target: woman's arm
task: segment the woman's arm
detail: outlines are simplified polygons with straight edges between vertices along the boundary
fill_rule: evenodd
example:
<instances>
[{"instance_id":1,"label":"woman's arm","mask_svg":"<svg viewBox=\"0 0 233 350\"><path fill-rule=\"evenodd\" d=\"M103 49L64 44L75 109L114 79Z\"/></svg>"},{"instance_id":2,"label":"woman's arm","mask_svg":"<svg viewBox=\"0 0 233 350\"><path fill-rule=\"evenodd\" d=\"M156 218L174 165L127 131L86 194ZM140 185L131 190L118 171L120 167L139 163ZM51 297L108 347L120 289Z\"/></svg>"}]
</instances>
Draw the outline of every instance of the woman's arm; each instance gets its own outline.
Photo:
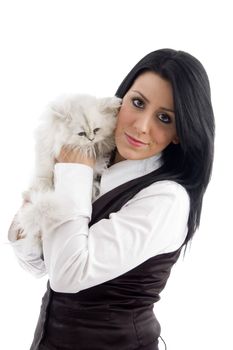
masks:
<instances>
[{"instance_id":1,"label":"woman's arm","mask_svg":"<svg viewBox=\"0 0 233 350\"><path fill-rule=\"evenodd\" d=\"M63 220L45 233L43 243L44 257L49 276L52 289L58 292L76 293L81 290L103 283L127 272L155 255L174 251L181 246L187 233L187 225L189 210L189 197L183 186L171 181L165 181L157 182L141 191L116 213L112 213L108 219L103 219L89 228L88 224L91 217L92 170L90 166L79 164L55 164L55 193L65 200L67 206L63 208ZM63 206L63 199L59 204ZM68 220L64 219L66 215Z\"/></svg>"}]
</instances>

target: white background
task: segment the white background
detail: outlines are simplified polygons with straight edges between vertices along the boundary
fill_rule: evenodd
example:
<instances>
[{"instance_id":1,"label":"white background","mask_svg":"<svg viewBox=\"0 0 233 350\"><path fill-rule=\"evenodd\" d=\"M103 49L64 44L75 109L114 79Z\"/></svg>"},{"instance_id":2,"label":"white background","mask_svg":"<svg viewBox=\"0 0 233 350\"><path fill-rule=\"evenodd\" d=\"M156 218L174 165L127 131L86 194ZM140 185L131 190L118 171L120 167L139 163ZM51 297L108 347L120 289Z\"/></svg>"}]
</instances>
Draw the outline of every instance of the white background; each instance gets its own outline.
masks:
<instances>
[{"instance_id":1,"label":"white background","mask_svg":"<svg viewBox=\"0 0 233 350\"><path fill-rule=\"evenodd\" d=\"M0 2L0 26L1 44L0 83L1 117L0 136L1 166L0 177L1 239L0 266L1 272L0 303L0 348L4 350L29 350L38 316L41 301L48 278L36 279L20 268L7 241L7 230L13 216L21 202L21 192L27 187L33 168L34 147L33 134L37 121L47 102L62 92L84 92L100 96L112 96L126 74L141 57L153 50L167 47L186 51L197 57L207 69L212 89L212 97L216 120L216 149L213 176L204 200L201 226L195 237L190 251L188 250L185 259L181 258L174 268L165 290L161 294L162 299L154 308L162 327L162 334L170 350L233 349L233 343L231 338L232 330L232 250L231 246L232 226L232 96L233 61L232 44L232 13L229 1L169 1L131 0L119 1L29 0L8 0Z\"/></svg>"}]
</instances>

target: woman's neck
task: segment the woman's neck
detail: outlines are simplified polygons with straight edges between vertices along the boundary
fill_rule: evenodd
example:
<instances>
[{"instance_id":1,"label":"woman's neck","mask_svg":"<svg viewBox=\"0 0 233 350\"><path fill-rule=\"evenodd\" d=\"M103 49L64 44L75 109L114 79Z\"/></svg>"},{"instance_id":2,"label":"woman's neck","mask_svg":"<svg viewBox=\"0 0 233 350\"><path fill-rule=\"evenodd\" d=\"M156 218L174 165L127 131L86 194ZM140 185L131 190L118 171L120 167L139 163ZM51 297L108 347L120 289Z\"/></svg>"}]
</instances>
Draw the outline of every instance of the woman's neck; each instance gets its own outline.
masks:
<instances>
[{"instance_id":1,"label":"woman's neck","mask_svg":"<svg viewBox=\"0 0 233 350\"><path fill-rule=\"evenodd\" d=\"M116 149L114 160L113 158L113 160L112 164L115 164L121 161L125 160L126 159L122 157Z\"/></svg>"}]
</instances>

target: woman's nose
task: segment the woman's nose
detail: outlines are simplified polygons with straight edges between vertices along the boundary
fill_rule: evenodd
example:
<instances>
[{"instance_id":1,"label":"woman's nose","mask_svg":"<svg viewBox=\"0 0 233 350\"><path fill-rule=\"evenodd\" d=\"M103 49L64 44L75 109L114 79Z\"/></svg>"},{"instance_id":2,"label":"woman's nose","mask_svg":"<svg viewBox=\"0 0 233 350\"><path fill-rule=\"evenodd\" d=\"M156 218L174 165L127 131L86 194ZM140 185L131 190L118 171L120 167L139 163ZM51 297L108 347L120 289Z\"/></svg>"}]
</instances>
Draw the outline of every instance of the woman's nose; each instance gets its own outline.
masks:
<instances>
[{"instance_id":1,"label":"woman's nose","mask_svg":"<svg viewBox=\"0 0 233 350\"><path fill-rule=\"evenodd\" d=\"M150 128L151 124L151 116L149 115L142 115L134 121L133 125L136 130L141 133L149 133Z\"/></svg>"}]
</instances>

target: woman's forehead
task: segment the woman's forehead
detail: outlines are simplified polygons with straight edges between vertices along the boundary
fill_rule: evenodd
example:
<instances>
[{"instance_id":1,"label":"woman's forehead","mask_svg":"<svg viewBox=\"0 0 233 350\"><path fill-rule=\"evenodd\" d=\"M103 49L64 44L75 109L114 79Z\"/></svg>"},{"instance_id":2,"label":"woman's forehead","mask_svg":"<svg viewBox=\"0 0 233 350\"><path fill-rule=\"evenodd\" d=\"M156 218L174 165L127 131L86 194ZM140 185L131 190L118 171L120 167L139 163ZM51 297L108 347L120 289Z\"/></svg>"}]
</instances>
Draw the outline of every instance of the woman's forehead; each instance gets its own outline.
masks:
<instances>
[{"instance_id":1,"label":"woman's forehead","mask_svg":"<svg viewBox=\"0 0 233 350\"><path fill-rule=\"evenodd\" d=\"M151 102L155 100L159 100L162 105L166 105L168 109L169 108L173 109L173 92L171 83L167 80L163 78L158 74L150 71L148 71L139 75L135 80L128 92L129 94L136 93L142 94L145 98Z\"/></svg>"}]
</instances>

